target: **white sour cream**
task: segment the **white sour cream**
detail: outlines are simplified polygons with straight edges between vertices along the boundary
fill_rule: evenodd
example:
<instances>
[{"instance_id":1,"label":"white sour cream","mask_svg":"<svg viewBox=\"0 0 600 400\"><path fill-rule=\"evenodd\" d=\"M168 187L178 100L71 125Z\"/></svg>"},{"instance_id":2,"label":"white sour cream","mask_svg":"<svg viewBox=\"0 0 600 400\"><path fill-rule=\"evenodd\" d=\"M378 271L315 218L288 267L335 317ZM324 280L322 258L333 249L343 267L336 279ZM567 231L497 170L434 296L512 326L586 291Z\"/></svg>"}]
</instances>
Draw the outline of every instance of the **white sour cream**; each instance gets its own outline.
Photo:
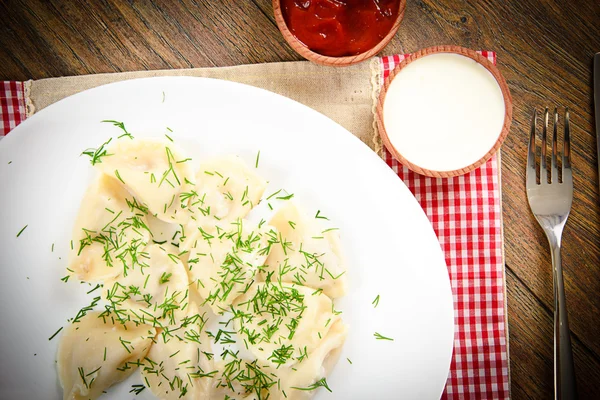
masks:
<instances>
[{"instance_id":1,"label":"white sour cream","mask_svg":"<svg viewBox=\"0 0 600 400\"><path fill-rule=\"evenodd\" d=\"M399 153L412 163L426 169L436 171L451 171L467 167L479 160L493 147L502 130L505 113L504 99L499 84L490 72L480 64L468 57L450 53L436 53L411 62L398 73L389 86L383 105L383 120L389 140Z\"/></svg>"}]
</instances>

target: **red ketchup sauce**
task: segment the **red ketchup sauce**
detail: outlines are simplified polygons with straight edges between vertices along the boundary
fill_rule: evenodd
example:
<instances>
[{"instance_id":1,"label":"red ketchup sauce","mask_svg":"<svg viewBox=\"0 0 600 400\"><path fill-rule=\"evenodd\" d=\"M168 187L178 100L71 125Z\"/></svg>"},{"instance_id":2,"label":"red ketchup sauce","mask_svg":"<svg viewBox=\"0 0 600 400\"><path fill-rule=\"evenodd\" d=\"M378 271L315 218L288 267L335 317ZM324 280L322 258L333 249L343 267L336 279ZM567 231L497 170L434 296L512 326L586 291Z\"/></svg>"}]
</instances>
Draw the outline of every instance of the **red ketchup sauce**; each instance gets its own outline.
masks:
<instances>
[{"instance_id":1,"label":"red ketchup sauce","mask_svg":"<svg viewBox=\"0 0 600 400\"><path fill-rule=\"evenodd\" d=\"M380 42L389 32L398 16L400 0L280 0L281 8L284 19L288 28L294 36L311 50L322 55L336 57L358 55L371 49Z\"/></svg>"}]
</instances>

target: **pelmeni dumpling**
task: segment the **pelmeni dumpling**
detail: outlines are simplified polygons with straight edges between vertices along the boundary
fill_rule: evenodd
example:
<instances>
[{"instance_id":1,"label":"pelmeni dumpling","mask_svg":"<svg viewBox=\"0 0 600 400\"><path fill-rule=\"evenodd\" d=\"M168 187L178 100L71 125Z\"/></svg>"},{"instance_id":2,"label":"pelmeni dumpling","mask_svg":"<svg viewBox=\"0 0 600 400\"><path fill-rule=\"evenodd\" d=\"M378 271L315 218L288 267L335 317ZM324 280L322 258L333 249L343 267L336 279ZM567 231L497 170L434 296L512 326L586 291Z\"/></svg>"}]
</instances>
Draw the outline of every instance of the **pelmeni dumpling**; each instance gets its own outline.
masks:
<instances>
[{"instance_id":1,"label":"pelmeni dumpling","mask_svg":"<svg viewBox=\"0 0 600 400\"><path fill-rule=\"evenodd\" d=\"M102 281L120 275L125 269L134 267L132 256L137 250L145 247L149 239L150 233L148 229L145 210L120 184L117 180L103 174L88 188L83 198L73 230L73 245L69 257L68 270L76 275L78 279L85 281Z\"/></svg>"},{"instance_id":2,"label":"pelmeni dumpling","mask_svg":"<svg viewBox=\"0 0 600 400\"><path fill-rule=\"evenodd\" d=\"M293 203L288 203L273 216L269 224L279 231L281 236L279 245L273 245L266 263L267 267L260 272L264 275L274 274L273 280L279 280L322 290L328 297L335 298L343 296L346 291L345 265L343 260L338 232L333 229L326 229L314 218L309 218L301 213Z\"/></svg>"},{"instance_id":3,"label":"pelmeni dumpling","mask_svg":"<svg viewBox=\"0 0 600 400\"><path fill-rule=\"evenodd\" d=\"M112 316L103 317L97 312L90 312L81 318L78 322L74 322L65 329L60 341L57 356L57 366L60 383L63 388L63 399L68 400L85 400L97 398L105 390L114 384L127 378L136 369L149 350L156 332L155 328L145 325L136 325L132 323L122 324L113 320Z\"/></svg>"},{"instance_id":4,"label":"pelmeni dumpling","mask_svg":"<svg viewBox=\"0 0 600 400\"><path fill-rule=\"evenodd\" d=\"M182 204L187 202L186 194L191 193L193 187L194 175L189 163L173 143L156 139L131 139L126 137L119 140L107 149L108 155L102 158L102 162L95 165L101 171L120 180L141 202L145 204L153 215L162 220L169 222L184 223L190 218L182 208Z\"/></svg>"},{"instance_id":5,"label":"pelmeni dumpling","mask_svg":"<svg viewBox=\"0 0 600 400\"><path fill-rule=\"evenodd\" d=\"M127 319L156 326L176 325L187 312L185 308L188 303L188 277L184 265L178 258L176 252L170 252L176 248L164 247L155 243L145 248L141 254L139 264L135 269L129 270L127 274L106 281L104 288L104 297L114 308L120 318Z\"/></svg>"},{"instance_id":6,"label":"pelmeni dumpling","mask_svg":"<svg viewBox=\"0 0 600 400\"><path fill-rule=\"evenodd\" d=\"M226 310L231 303L254 281L258 267L262 267L272 243L276 239L277 233L268 226L259 227L252 222L240 219L234 222L229 223L226 230L216 227L207 231L199 227L190 239L191 245L188 260L188 270L191 284L212 308L216 314Z\"/></svg>"},{"instance_id":7,"label":"pelmeni dumpling","mask_svg":"<svg viewBox=\"0 0 600 400\"><path fill-rule=\"evenodd\" d=\"M201 165L196 177L196 195L189 199L189 209L193 214L192 219L196 221L196 225L204 226L216 223L230 222L245 217L252 208L258 204L268 183L252 169L247 166L239 157L229 156L205 161Z\"/></svg>"},{"instance_id":8,"label":"pelmeni dumpling","mask_svg":"<svg viewBox=\"0 0 600 400\"><path fill-rule=\"evenodd\" d=\"M197 306L192 305L188 314L183 320L183 324L170 335L164 331L157 335L155 342L145 359L141 371L144 382L158 398L167 400L186 399L201 399L210 398L211 385L215 373L212 358L210 340L204 328L207 321L205 314L199 314Z\"/></svg>"},{"instance_id":9,"label":"pelmeni dumpling","mask_svg":"<svg viewBox=\"0 0 600 400\"><path fill-rule=\"evenodd\" d=\"M234 323L238 333L255 357L262 362L274 366L290 366L307 357L311 357L311 353L320 346L328 335L330 330L340 318L339 312L334 311L332 300L324 294L308 287L276 282L265 282L254 284L246 293L237 299L233 307L235 315Z\"/></svg>"},{"instance_id":10,"label":"pelmeni dumpling","mask_svg":"<svg viewBox=\"0 0 600 400\"><path fill-rule=\"evenodd\" d=\"M320 386L329 387L326 378L337 362L347 335L347 327L341 320L337 320L323 339L318 347L311 352L309 356L303 357L295 364L289 367L279 367L255 361L251 362L240 360L239 365L240 371L233 371L234 375L239 372L243 373L248 370L251 380L258 383L249 393L234 384L234 391L228 390L219 374L216 375L216 381L221 383L221 390L216 391L220 398L225 398L225 394L234 399L236 394L240 393L243 400L257 400L261 399L284 400L310 400L318 391ZM231 366L231 360L215 364L220 372L228 361ZM260 391L260 398L256 393Z\"/></svg>"},{"instance_id":11,"label":"pelmeni dumpling","mask_svg":"<svg viewBox=\"0 0 600 400\"><path fill-rule=\"evenodd\" d=\"M312 351L308 357L304 357L299 363L290 368L280 368L273 371L279 378L279 384L271 387L268 398L274 400L307 400L313 397L318 386L315 386L315 383L328 376L337 362L347 335L347 327L341 320L337 320L323 339L318 347Z\"/></svg>"}]
</instances>

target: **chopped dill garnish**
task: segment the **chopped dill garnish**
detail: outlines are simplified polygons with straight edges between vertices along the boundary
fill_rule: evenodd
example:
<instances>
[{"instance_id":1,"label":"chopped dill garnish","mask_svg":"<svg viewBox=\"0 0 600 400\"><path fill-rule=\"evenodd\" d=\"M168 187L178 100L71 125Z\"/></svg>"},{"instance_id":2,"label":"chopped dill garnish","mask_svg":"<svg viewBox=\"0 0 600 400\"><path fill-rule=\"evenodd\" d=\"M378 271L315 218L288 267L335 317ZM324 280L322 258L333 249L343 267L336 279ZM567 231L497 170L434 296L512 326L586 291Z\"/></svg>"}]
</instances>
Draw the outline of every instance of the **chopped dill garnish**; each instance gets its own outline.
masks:
<instances>
[{"instance_id":1,"label":"chopped dill garnish","mask_svg":"<svg viewBox=\"0 0 600 400\"><path fill-rule=\"evenodd\" d=\"M121 177L118 171L119 170L115 170L115 176L124 184L125 184L124 180Z\"/></svg>"},{"instance_id":2,"label":"chopped dill garnish","mask_svg":"<svg viewBox=\"0 0 600 400\"><path fill-rule=\"evenodd\" d=\"M51 341L53 338L57 336L59 332L64 328L62 327L61 327L47 340Z\"/></svg>"},{"instance_id":3,"label":"chopped dill garnish","mask_svg":"<svg viewBox=\"0 0 600 400\"><path fill-rule=\"evenodd\" d=\"M294 194L289 194L285 196L280 196L276 197L276 199L281 200L289 200L293 198L294 196Z\"/></svg>"},{"instance_id":4,"label":"chopped dill garnish","mask_svg":"<svg viewBox=\"0 0 600 400\"><path fill-rule=\"evenodd\" d=\"M97 149L89 148L82 152L81 155L86 155L90 157L90 161L91 165L94 165L102 162L101 158L106 156L110 156L105 148L105 146L109 144L112 140L110 137L109 140L105 142L99 147Z\"/></svg>"},{"instance_id":5,"label":"chopped dill garnish","mask_svg":"<svg viewBox=\"0 0 600 400\"><path fill-rule=\"evenodd\" d=\"M255 164L255 168L258 168L260 156L260 149L257 154Z\"/></svg>"},{"instance_id":6,"label":"chopped dill garnish","mask_svg":"<svg viewBox=\"0 0 600 400\"><path fill-rule=\"evenodd\" d=\"M99 288L103 286L101 284L97 284L94 288L87 292L87 294L89 294L93 292Z\"/></svg>"},{"instance_id":7,"label":"chopped dill garnish","mask_svg":"<svg viewBox=\"0 0 600 400\"><path fill-rule=\"evenodd\" d=\"M172 275L172 273L168 273L164 272L163 273L159 280L160 284L164 284L168 282L169 282L170 279Z\"/></svg>"},{"instance_id":8,"label":"chopped dill garnish","mask_svg":"<svg viewBox=\"0 0 600 400\"><path fill-rule=\"evenodd\" d=\"M392 341L395 339L387 337L386 337L377 332L375 332L374 335L375 338L379 340L385 340Z\"/></svg>"},{"instance_id":9,"label":"chopped dill garnish","mask_svg":"<svg viewBox=\"0 0 600 400\"><path fill-rule=\"evenodd\" d=\"M169 147L165 147L166 154L169 167L163 174L158 186L160 187L165 180L174 187L175 186L171 184L167 178L171 173L175 179L177 183L177 185L181 186L181 182L174 168L173 162L176 162L175 158L170 148Z\"/></svg>"},{"instance_id":10,"label":"chopped dill garnish","mask_svg":"<svg viewBox=\"0 0 600 400\"><path fill-rule=\"evenodd\" d=\"M330 219L320 214L321 212L322 211L318 210L315 216L315 218L319 219L323 219L328 220Z\"/></svg>"},{"instance_id":11,"label":"chopped dill garnish","mask_svg":"<svg viewBox=\"0 0 600 400\"><path fill-rule=\"evenodd\" d=\"M89 385L86 380L86 376L83 368L81 367L78 368L78 369L80 377L83 382L85 386L85 387L89 389Z\"/></svg>"},{"instance_id":12,"label":"chopped dill garnish","mask_svg":"<svg viewBox=\"0 0 600 400\"><path fill-rule=\"evenodd\" d=\"M279 190L273 193L267 197L267 200L269 200L278 194L283 190L281 189L279 189Z\"/></svg>"},{"instance_id":13,"label":"chopped dill garnish","mask_svg":"<svg viewBox=\"0 0 600 400\"><path fill-rule=\"evenodd\" d=\"M314 390L320 387L324 387L326 389L330 392L332 392L327 383L326 378L322 378L313 384L309 386L304 388L296 387L291 387L294 389L308 391Z\"/></svg>"},{"instance_id":14,"label":"chopped dill garnish","mask_svg":"<svg viewBox=\"0 0 600 400\"><path fill-rule=\"evenodd\" d=\"M26 225L17 233L16 237L18 238L28 226L29 225Z\"/></svg>"},{"instance_id":15,"label":"chopped dill garnish","mask_svg":"<svg viewBox=\"0 0 600 400\"><path fill-rule=\"evenodd\" d=\"M99 295L98 297L94 297L90 305L86 306L79 310L76 316L73 320L73 323L81 322L79 321L88 313L86 312L92 311L95 306L97 305L101 298Z\"/></svg>"},{"instance_id":16,"label":"chopped dill garnish","mask_svg":"<svg viewBox=\"0 0 600 400\"><path fill-rule=\"evenodd\" d=\"M129 392L130 393L135 393L135 395L139 395L145 388L146 387L142 384L134 384Z\"/></svg>"},{"instance_id":17,"label":"chopped dill garnish","mask_svg":"<svg viewBox=\"0 0 600 400\"><path fill-rule=\"evenodd\" d=\"M127 137L131 139L133 139L133 137L130 132L128 132L123 122L116 121L112 120L104 120L100 122L106 123L110 123L119 128L124 132L122 135L118 136L118 138Z\"/></svg>"},{"instance_id":18,"label":"chopped dill garnish","mask_svg":"<svg viewBox=\"0 0 600 400\"><path fill-rule=\"evenodd\" d=\"M119 336L119 340L128 353L131 353L131 351L128 347L127 345L131 345L131 342L123 339L120 337Z\"/></svg>"},{"instance_id":19,"label":"chopped dill garnish","mask_svg":"<svg viewBox=\"0 0 600 400\"><path fill-rule=\"evenodd\" d=\"M380 294L379 296L378 294L372 303L374 306L375 309L378 306L380 298Z\"/></svg>"}]
</instances>

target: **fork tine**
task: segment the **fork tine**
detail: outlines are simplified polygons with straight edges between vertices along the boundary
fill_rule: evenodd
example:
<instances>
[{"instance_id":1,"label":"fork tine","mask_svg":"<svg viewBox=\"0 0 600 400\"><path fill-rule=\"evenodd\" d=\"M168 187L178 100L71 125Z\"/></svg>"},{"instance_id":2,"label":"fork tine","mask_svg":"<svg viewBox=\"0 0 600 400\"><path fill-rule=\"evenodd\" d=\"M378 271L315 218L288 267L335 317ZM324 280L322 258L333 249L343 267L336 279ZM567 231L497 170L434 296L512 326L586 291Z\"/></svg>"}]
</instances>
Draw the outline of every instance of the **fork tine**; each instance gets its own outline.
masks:
<instances>
[{"instance_id":1,"label":"fork tine","mask_svg":"<svg viewBox=\"0 0 600 400\"><path fill-rule=\"evenodd\" d=\"M535 149L535 134L537 118L537 110L534 110L533 116L531 124L531 128L528 147L528 152L526 174L526 184L528 188L536 185L536 172Z\"/></svg>"},{"instance_id":2,"label":"fork tine","mask_svg":"<svg viewBox=\"0 0 600 400\"><path fill-rule=\"evenodd\" d=\"M547 146L546 139L547 141L548 118L549 114L548 113L548 108L545 108L544 117L544 122L542 134L541 147L540 170L540 184L545 184L548 182L547 171L546 157L547 151Z\"/></svg>"},{"instance_id":3,"label":"fork tine","mask_svg":"<svg viewBox=\"0 0 600 400\"><path fill-rule=\"evenodd\" d=\"M565 112L565 127L563 149L563 178L566 171L571 172L571 155L570 146L571 148L570 141L570 125L569 112L568 107Z\"/></svg>"},{"instance_id":4,"label":"fork tine","mask_svg":"<svg viewBox=\"0 0 600 400\"><path fill-rule=\"evenodd\" d=\"M554 113L554 121L552 141L551 170L551 183L558 183L558 179L557 156L557 136L558 116L558 112L556 107Z\"/></svg>"}]
</instances>

